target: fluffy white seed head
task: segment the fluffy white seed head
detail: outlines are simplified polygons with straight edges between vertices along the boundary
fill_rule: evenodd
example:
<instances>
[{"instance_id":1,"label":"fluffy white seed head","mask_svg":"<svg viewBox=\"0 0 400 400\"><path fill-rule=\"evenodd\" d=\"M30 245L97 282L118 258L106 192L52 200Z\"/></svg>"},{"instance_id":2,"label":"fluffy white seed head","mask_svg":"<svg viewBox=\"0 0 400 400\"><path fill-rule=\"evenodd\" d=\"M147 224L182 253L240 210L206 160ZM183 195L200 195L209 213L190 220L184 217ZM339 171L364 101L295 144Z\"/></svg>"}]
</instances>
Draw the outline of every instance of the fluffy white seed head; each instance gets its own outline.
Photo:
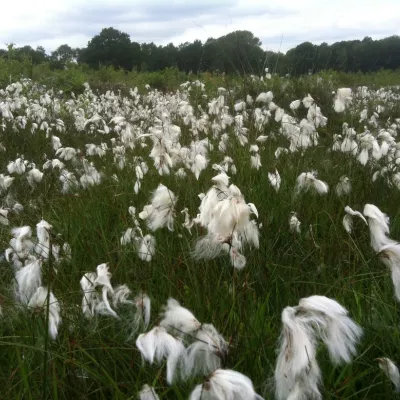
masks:
<instances>
[{"instance_id":1,"label":"fluffy white seed head","mask_svg":"<svg viewBox=\"0 0 400 400\"><path fill-rule=\"evenodd\" d=\"M46 287L40 286L33 295L28 303L28 307L33 311L41 310L45 316L47 313L47 304L48 306L48 313L49 317L48 322L48 331L50 336L54 341L58 335L58 329L61 322L60 305L58 301L54 295L50 290L50 293Z\"/></svg>"},{"instance_id":2,"label":"fluffy white seed head","mask_svg":"<svg viewBox=\"0 0 400 400\"><path fill-rule=\"evenodd\" d=\"M262 399L255 391L252 383L250 379L241 373L232 370L216 369L210 376L203 385L198 385L192 393L189 400L213 399L220 400L230 399L235 400L258 400Z\"/></svg>"},{"instance_id":3,"label":"fluffy white seed head","mask_svg":"<svg viewBox=\"0 0 400 400\"><path fill-rule=\"evenodd\" d=\"M206 376L215 370L221 367L226 359L228 351L227 343L221 335L217 331L213 325L209 324L203 324L196 334L196 340L188 346L185 352L182 370L182 375L184 379L194 376Z\"/></svg>"},{"instance_id":4,"label":"fluffy white seed head","mask_svg":"<svg viewBox=\"0 0 400 400\"><path fill-rule=\"evenodd\" d=\"M291 307L286 307L282 313L282 319L283 327L280 342L280 349L275 370L275 395L278 400L287 400L291 394L297 391L303 396L310 396L318 399L321 398L318 386L320 382L321 374L315 358L317 344L315 334L311 327L301 318L297 317L297 308Z\"/></svg>"},{"instance_id":5,"label":"fluffy white seed head","mask_svg":"<svg viewBox=\"0 0 400 400\"><path fill-rule=\"evenodd\" d=\"M315 170L310 172L300 174L296 181L295 192L296 196L302 192L309 192L309 191L317 193L321 195L328 193L329 188L326 183L316 178L316 174Z\"/></svg>"},{"instance_id":6,"label":"fluffy white seed head","mask_svg":"<svg viewBox=\"0 0 400 400\"><path fill-rule=\"evenodd\" d=\"M344 217L343 218L343 225L345 229L348 233L352 233L353 221L353 217L356 216L363 220L366 225L368 225L368 223L364 216L359 212L358 211L354 211L351 207L347 206L346 206L344 210L346 213Z\"/></svg>"},{"instance_id":7,"label":"fluffy white seed head","mask_svg":"<svg viewBox=\"0 0 400 400\"><path fill-rule=\"evenodd\" d=\"M189 310L181 306L177 300L170 298L167 303L161 315L162 319L159 325L172 332L177 336L181 336L185 334L190 334L201 328L201 324Z\"/></svg>"},{"instance_id":8,"label":"fluffy white seed head","mask_svg":"<svg viewBox=\"0 0 400 400\"><path fill-rule=\"evenodd\" d=\"M28 304L31 298L38 288L42 283L41 269L42 265L42 261L39 259L35 259L28 264L17 271L15 276L17 284L16 289L16 296L19 301L24 304Z\"/></svg>"},{"instance_id":9,"label":"fluffy white seed head","mask_svg":"<svg viewBox=\"0 0 400 400\"><path fill-rule=\"evenodd\" d=\"M146 384L147 385L144 385L140 393L139 394L139 400L159 400L159 396L156 394L155 389Z\"/></svg>"},{"instance_id":10,"label":"fluffy white seed head","mask_svg":"<svg viewBox=\"0 0 400 400\"><path fill-rule=\"evenodd\" d=\"M370 230L371 241L371 245L374 250L378 252L384 246L395 242L388 238L389 230L389 217L385 214L376 206L372 204L366 204L363 211L364 216L367 218Z\"/></svg>"},{"instance_id":11,"label":"fluffy white seed head","mask_svg":"<svg viewBox=\"0 0 400 400\"><path fill-rule=\"evenodd\" d=\"M134 299L133 301L137 308L140 313L143 320L145 329L147 328L150 322L151 310L151 301L147 294L143 293L139 293Z\"/></svg>"},{"instance_id":12,"label":"fluffy white seed head","mask_svg":"<svg viewBox=\"0 0 400 400\"><path fill-rule=\"evenodd\" d=\"M394 362L388 358L384 357L376 359L378 360L379 366L390 380L393 384L396 392L400 392L400 373L398 368Z\"/></svg>"},{"instance_id":13,"label":"fluffy white seed head","mask_svg":"<svg viewBox=\"0 0 400 400\"><path fill-rule=\"evenodd\" d=\"M170 385L173 382L178 364L185 350L184 346L180 339L178 339L169 334L163 327L154 327L151 331L144 334L139 335L136 341L136 345L145 360L151 364L154 362L160 363L163 359L167 359L167 381Z\"/></svg>"},{"instance_id":14,"label":"fluffy white seed head","mask_svg":"<svg viewBox=\"0 0 400 400\"><path fill-rule=\"evenodd\" d=\"M299 307L312 313L312 318L323 316L324 324L317 323L319 335L326 345L328 349L331 359L334 364L339 364L344 362L348 363L356 353L356 345L360 339L363 333L362 328L355 323L348 315L348 311L336 301L324 296L312 296L310 297L301 299L299 303Z\"/></svg>"},{"instance_id":15,"label":"fluffy white seed head","mask_svg":"<svg viewBox=\"0 0 400 400\"><path fill-rule=\"evenodd\" d=\"M139 218L144 219L149 228L154 231L165 226L171 231L173 230L173 226L175 214L175 205L177 201L175 194L162 184L159 184L151 199L151 204L144 207L143 211L139 214Z\"/></svg>"},{"instance_id":16,"label":"fluffy white seed head","mask_svg":"<svg viewBox=\"0 0 400 400\"><path fill-rule=\"evenodd\" d=\"M279 191L281 183L281 178L279 173L276 169L275 172L276 173L268 173L268 178L271 184L277 193Z\"/></svg>"}]
</instances>

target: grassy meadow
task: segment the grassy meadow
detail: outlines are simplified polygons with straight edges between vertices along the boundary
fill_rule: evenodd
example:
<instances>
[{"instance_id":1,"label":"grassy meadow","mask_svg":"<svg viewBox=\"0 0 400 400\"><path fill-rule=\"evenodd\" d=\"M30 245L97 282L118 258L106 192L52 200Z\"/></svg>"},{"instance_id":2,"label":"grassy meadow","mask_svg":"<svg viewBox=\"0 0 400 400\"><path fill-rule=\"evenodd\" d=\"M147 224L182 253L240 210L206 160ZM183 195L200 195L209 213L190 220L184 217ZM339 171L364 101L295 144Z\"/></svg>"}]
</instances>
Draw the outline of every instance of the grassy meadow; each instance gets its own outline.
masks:
<instances>
[{"instance_id":1,"label":"grassy meadow","mask_svg":"<svg viewBox=\"0 0 400 400\"><path fill-rule=\"evenodd\" d=\"M160 313L169 298L175 298L202 323L211 323L230 345L222 366L250 377L257 393L266 399L274 399L274 375L283 308L297 305L301 298L319 294L336 300L349 311L349 316L365 330L351 363L333 366L324 345L318 347L317 359L322 372L321 392L324 399L396 399L392 384L378 366L377 357L400 358L399 312L390 272L371 247L369 228L357 219L350 234L342 227L345 205L361 212L365 204L374 204L390 217L390 238L400 239L400 188L398 174L396 137L400 130L400 87L396 86L396 74L386 79L383 72L373 77L341 76L329 73L298 78L258 77L231 80L221 77L185 77L174 87L157 89L143 77L136 92L134 80L124 83L122 90L80 85L77 93L59 83L13 77L0 88L0 210L4 211L0 220L0 301L2 312L0 323L0 399L136 399L144 384L154 387L160 399L187 399L195 386L205 380L201 376L179 379L170 386L166 381L166 363L144 363L135 342L139 334L154 328L160 321ZM199 213L200 197L213 186L212 178L224 170L259 215L251 215L259 228L259 247L243 246L246 265L241 269L233 267L227 254L211 259L198 259L193 255L197 240L206 234L206 228L195 222L189 231L182 210L186 207L191 221ZM10 254L13 227L31 226L33 243L36 239L36 225L43 219L51 225L50 244L61 246L60 255L42 256L41 285L50 289L59 302L61 319L55 339L48 332L50 313L45 307L32 307L17 297L16 273L35 257L34 250L15 261ZM112 306L119 318L99 312L88 318L82 311L81 277L103 263L108 263L112 286L127 284L133 298L143 291L151 299L151 319L147 329L137 321L136 309L129 303ZM172 231L165 226L153 231L139 215L160 183L175 194ZM128 228L135 228L135 220L143 235L152 235L156 243L150 260L140 256L133 242L125 244L120 240ZM313 171L329 186L328 194L294 192L299 174ZM371 149L364 166L358 158L367 129L382 149L387 142L386 154L373 158ZM341 86L353 89L341 113L334 110L335 95ZM342 151L347 132L344 125L355 129L356 151ZM298 127L303 119L308 121L310 144L295 142L294 136L304 132ZM335 188L343 176L348 176L352 191L339 197ZM267 174L278 171L282 182L278 191L272 186ZM282 115L288 115L297 133L289 133L282 122ZM299 232L290 228L289 221L293 211L301 223ZM170 154L161 161L168 171L156 167L158 150ZM256 101L259 95L271 91L274 99ZM259 156L260 167L255 169L250 156ZM206 161L196 166L195 156L201 153ZM62 252L64 242L70 245L71 256ZM311 95L311 106L301 100ZM365 109L368 115L363 119L359 115ZM290 105L300 99L298 109ZM137 209L134 218L128 207Z\"/></svg>"}]
</instances>

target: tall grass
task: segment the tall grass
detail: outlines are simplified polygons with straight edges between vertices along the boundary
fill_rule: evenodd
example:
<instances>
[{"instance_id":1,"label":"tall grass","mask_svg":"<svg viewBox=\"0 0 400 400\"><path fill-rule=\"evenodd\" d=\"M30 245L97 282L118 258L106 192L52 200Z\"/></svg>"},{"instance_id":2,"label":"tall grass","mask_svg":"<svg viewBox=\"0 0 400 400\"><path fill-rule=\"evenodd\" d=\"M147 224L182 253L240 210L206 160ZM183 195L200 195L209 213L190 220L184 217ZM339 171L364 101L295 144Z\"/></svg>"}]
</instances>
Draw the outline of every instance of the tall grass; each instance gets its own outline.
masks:
<instances>
[{"instance_id":1,"label":"tall grass","mask_svg":"<svg viewBox=\"0 0 400 400\"><path fill-rule=\"evenodd\" d=\"M287 146L287 141L279 135L260 145L262 168L258 171L251 169L249 149L234 142L227 153L236 161L237 173L231 177L247 199L258 207L261 226L260 249L247 252L247 265L243 271L234 270L225 257L209 261L195 261L192 252L196 238L203 234L200 228L193 228L191 234L181 226L182 218L178 214L174 233L163 229L156 231L156 253L150 264L140 260L132 247L121 247L120 236L132 224L127 208L132 205L141 211L160 181L178 196L178 210L188 207L191 216L195 216L200 202L197 194L207 191L216 172L211 169L212 162L222 162L223 156L216 151L210 152L210 164L197 181L191 172L183 181L172 175L160 177L152 166L138 194L134 194L134 173L130 168L118 171L109 152L103 159L92 158L97 168L105 174L102 184L73 194L60 194L57 174L48 171L37 188L31 189L23 176L17 176L12 188L14 197L26 207L23 213L10 216L10 227L0 226L0 249L8 247L11 226L34 225L44 217L72 248L72 261L61 265L56 273L50 268L44 271L44 277L61 302L63 320L57 341L49 341L44 317L30 312L15 302L13 291L13 268L3 260L0 265L0 288L3 316L0 322L0 397L6 399L134 399L144 383L152 384L162 399L187 399L191 389L202 379L168 385L165 381L165 366L144 366L132 335L132 317L130 309L122 310L120 320L102 316L88 321L79 310L82 298L79 281L85 272L93 271L102 262L109 263L113 283L127 283L134 293L144 290L152 299L152 325L157 323L159 312L169 297L176 298L201 321L212 323L231 344L227 366L251 377L257 392L272 400L271 379L274 370L282 309L288 305L296 305L301 297L317 294L334 298L346 307L365 332L357 357L351 365L333 368L323 348L318 355L323 374L325 399L388 399L393 397L391 385L379 371L375 358L385 356L395 359L399 357L400 345L398 310L389 273L370 249L368 229L356 222L354 234L348 235L342 227L343 209L348 204L359 211L365 203L374 203L391 217L391 237L400 238L399 191L381 181L371 182L371 166L362 167L351 155L331 152L332 134L341 132L342 123L346 121L359 129L358 114L337 115L333 112L331 91L347 79L355 85L354 75L332 74L292 80L278 78L267 83L253 83L245 90L239 82L232 83L231 105L245 93L258 92L267 86L274 92L276 103L287 109L290 101L310 93L328 118L328 126L320 130L321 139L318 146L305 151L274 158L277 146ZM6 173L7 163L22 154L41 168L44 153L53 159L54 153L44 132L30 133L30 124L25 129L0 131L0 140L8 151L1 155L0 172ZM298 174L316 169L320 178L329 184L330 192L325 196L306 194L294 198L294 187ZM66 132L58 135L64 145L84 150L84 144L109 139L97 134L91 136L77 132L71 120L65 117ZM66 89L68 73L79 82L101 79L101 72L91 77L77 67L69 72L52 73L48 82ZM343 174L350 178L353 188L348 196L340 199L335 195L334 188ZM298 235L289 232L288 222L291 211L296 211L301 222L302 233ZM267 174L277 168L283 179L278 193L269 184ZM137 154L147 158L148 149L127 150L128 160ZM274 122L266 127L265 134L277 133L278 125ZM187 127L178 122L182 127L184 142L189 143L191 138ZM124 85L136 84L135 77L121 76ZM250 129L248 142L253 144L258 133ZM206 88L209 98L215 95L215 84ZM378 81L382 78L377 74L359 81ZM394 106L390 111L392 119L400 115ZM199 97L199 102L205 109L208 100ZM111 178L117 173L118 182Z\"/></svg>"}]
</instances>

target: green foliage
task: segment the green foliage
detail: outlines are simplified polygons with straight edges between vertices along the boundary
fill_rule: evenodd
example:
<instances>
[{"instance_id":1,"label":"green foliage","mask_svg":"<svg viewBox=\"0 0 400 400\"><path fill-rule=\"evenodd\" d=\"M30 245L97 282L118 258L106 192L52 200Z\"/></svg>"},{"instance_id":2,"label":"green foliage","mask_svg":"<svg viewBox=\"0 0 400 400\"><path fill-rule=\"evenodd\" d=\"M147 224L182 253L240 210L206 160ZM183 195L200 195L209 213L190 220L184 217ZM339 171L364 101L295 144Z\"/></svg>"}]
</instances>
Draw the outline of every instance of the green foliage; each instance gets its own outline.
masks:
<instances>
[{"instance_id":1,"label":"green foliage","mask_svg":"<svg viewBox=\"0 0 400 400\"><path fill-rule=\"evenodd\" d=\"M24 77L32 77L32 64L26 59L20 61L12 59L5 59L0 57L0 83L1 87L4 87L11 83L16 81Z\"/></svg>"},{"instance_id":2,"label":"green foliage","mask_svg":"<svg viewBox=\"0 0 400 400\"><path fill-rule=\"evenodd\" d=\"M380 40L376 40L366 37L362 40L343 41L335 43L331 45L324 43L320 45L314 45L309 42L303 43L288 51L281 61L279 68L285 67L288 72L295 74L303 74L328 69L347 72L373 72L382 69L398 69L400 66L400 36L392 36Z\"/></svg>"},{"instance_id":3,"label":"green foliage","mask_svg":"<svg viewBox=\"0 0 400 400\"><path fill-rule=\"evenodd\" d=\"M27 59L34 65L49 61L53 69L60 69L72 62L77 61L96 69L110 66L128 71L154 72L177 67L186 73L215 72L241 76L248 74L263 75L266 67L272 72L282 75L290 74L295 76L327 70L333 70L341 72L376 72L380 70L395 70L400 68L400 36L393 36L378 40L366 37L362 40L341 41L329 45L325 43L315 45L309 42L304 42L291 49L285 54L278 52L266 51L262 49L260 40L249 31L235 31L218 38L209 38L203 44L199 39L191 43L186 42L177 46L171 43L163 46L152 43L139 43L132 41L128 34L110 27L105 28L91 39L85 48L73 49L67 43L60 46L47 57L42 47L33 48L29 46L18 48L11 44L7 51L0 51L0 57L20 60Z\"/></svg>"},{"instance_id":4,"label":"green foliage","mask_svg":"<svg viewBox=\"0 0 400 400\"><path fill-rule=\"evenodd\" d=\"M374 86L398 82L400 72L384 71L373 74L347 74L332 71L296 78L281 78L274 76L266 82L230 76L218 76L208 73L197 76L189 76L175 68L146 73L130 72L104 67L94 70L85 66L71 64L66 70L52 70L47 63L33 67L34 79L58 90L79 93L85 81L101 92L119 89L123 92L136 85L143 90L146 84L161 90L175 90L187 79L205 81L208 98L215 96L220 85L227 88L227 101L231 109L235 101L268 89L273 91L276 103L287 109L290 102L311 93L328 119L328 126L320 131L320 146L306 150L304 155L284 155L277 160L273 154L278 146L287 144L280 136L259 146L263 168L258 172L250 168L248 149L231 145L228 153L235 161L238 171L231 179L242 191L248 201L256 204L262 222L260 249L249 253L246 268L242 271L234 270L225 258L204 262L196 262L192 256L194 240L203 233L195 227L190 235L182 226L179 214L174 233L162 229L156 232L157 252L151 264L140 261L131 247L121 247L119 237L132 223L127 208L132 205L141 210L160 181L178 195L178 208L188 207L191 215L196 215L199 202L197 195L207 190L215 173L210 167L196 180L192 173L182 182L172 175L161 178L152 167L138 195L134 195L134 172L128 168L118 171L109 153L103 160L92 158L105 177L101 186L79 191L78 195L60 194L58 176L49 172L37 188L31 190L23 176L16 176L14 196L25 206L25 214L10 216L10 226L34 225L44 217L73 249L72 263L63 263L56 274L46 269L46 280L63 304L63 320L58 340L45 343L46 329L43 317L16 308L12 291L13 271L5 261L0 263L1 301L4 317L0 325L0 397L27 399L134 399L144 383L153 384L162 399L186 399L196 380L167 387L165 380L165 366L144 366L132 338L132 317L127 310L119 321L103 316L88 322L79 311L81 296L79 281L83 273L94 270L97 264L109 262L114 284L127 283L134 293L144 289L152 298L153 322L170 295L192 311L200 321L212 323L232 344L227 366L250 376L258 392L273 400L269 380L273 373L280 327L280 313L285 306L297 304L300 297L318 294L334 298L348 308L352 317L366 329L357 359L351 365L333 368L322 349L318 355L324 378L324 399L394 399L391 386L379 372L375 358L386 355L399 359L400 339L398 324L398 309L389 275L370 248L368 231L356 223L354 235L347 235L342 226L343 208L348 204L359 210L366 202L375 204L391 216L391 237L400 238L399 192L381 182L371 183L369 170L347 155L328 152L332 134L341 132L341 124L347 120L359 129L358 116L335 114L332 108L332 91L341 86L369 85ZM41 167L44 154L53 159L54 153L44 132L31 133L28 127L15 133L11 128L0 132L0 140L8 150L0 162L0 172L4 172L8 162L21 154ZM297 199L292 194L297 175L312 169L318 170L320 178L327 181L332 189L328 196L320 197L307 194ZM72 121L65 120L67 131L59 134L63 145L84 149L84 143L107 140L102 135L77 133ZM26 61L0 60L0 83L4 86L24 75ZM352 193L343 199L336 198L333 188L344 173L352 180ZM296 236L288 231L288 218L291 211L297 211L302 224L302 233ZM277 194L269 185L266 173L279 169L283 180L281 189ZM9 227L0 226L0 248L7 248L10 237ZM191 99L206 107L208 100L193 92ZM189 145L192 137L180 121L174 121L182 126L183 136ZM222 161L223 154L212 153L210 163ZM141 149L127 150L128 160L141 153ZM248 135L252 144L260 133L250 130ZM278 126L267 127L262 134L270 135ZM388 117L399 117L398 109L392 108ZM299 117L307 111L301 106L298 111ZM118 173L118 182L110 177Z\"/></svg>"},{"instance_id":5,"label":"green foliage","mask_svg":"<svg viewBox=\"0 0 400 400\"><path fill-rule=\"evenodd\" d=\"M112 66L116 68L122 68L126 70L131 70L135 64L137 65L139 60L135 60L136 56L134 50L138 51L137 46L132 45L129 35L111 27L109 28L105 28L97 35L90 40L87 47L79 52L79 61L88 65L93 68L97 68L103 66Z\"/></svg>"}]
</instances>

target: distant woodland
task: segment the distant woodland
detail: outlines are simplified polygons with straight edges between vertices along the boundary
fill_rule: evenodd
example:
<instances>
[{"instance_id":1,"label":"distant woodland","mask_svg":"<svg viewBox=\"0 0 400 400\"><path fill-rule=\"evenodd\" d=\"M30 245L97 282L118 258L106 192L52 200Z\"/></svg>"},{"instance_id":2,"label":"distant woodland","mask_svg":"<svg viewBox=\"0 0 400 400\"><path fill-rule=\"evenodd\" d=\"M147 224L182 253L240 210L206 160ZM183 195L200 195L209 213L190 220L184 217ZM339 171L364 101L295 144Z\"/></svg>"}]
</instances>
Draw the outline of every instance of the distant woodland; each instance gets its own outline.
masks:
<instances>
[{"instance_id":1,"label":"distant woodland","mask_svg":"<svg viewBox=\"0 0 400 400\"><path fill-rule=\"evenodd\" d=\"M184 43L177 46L171 43L163 46L152 43L138 43L132 40L128 34L111 27L104 29L90 40L85 48L72 48L67 44L63 44L49 54L40 46L34 49L30 46L17 47L13 44L8 44L6 50L0 50L0 57L18 60L28 60L33 64L50 63L51 69L64 69L71 63L87 64L91 68L110 66L128 71L151 72L173 67L185 72L205 72L235 74L262 74L267 67L272 72L282 75L301 75L330 69L345 72L372 72L384 69L400 69L400 36L392 36L378 41L366 36L363 40L341 41L330 45L326 43L315 45L309 42L305 42L284 53L263 50L261 41L249 31L236 31L218 38L210 38L203 42L199 40Z\"/></svg>"}]
</instances>

